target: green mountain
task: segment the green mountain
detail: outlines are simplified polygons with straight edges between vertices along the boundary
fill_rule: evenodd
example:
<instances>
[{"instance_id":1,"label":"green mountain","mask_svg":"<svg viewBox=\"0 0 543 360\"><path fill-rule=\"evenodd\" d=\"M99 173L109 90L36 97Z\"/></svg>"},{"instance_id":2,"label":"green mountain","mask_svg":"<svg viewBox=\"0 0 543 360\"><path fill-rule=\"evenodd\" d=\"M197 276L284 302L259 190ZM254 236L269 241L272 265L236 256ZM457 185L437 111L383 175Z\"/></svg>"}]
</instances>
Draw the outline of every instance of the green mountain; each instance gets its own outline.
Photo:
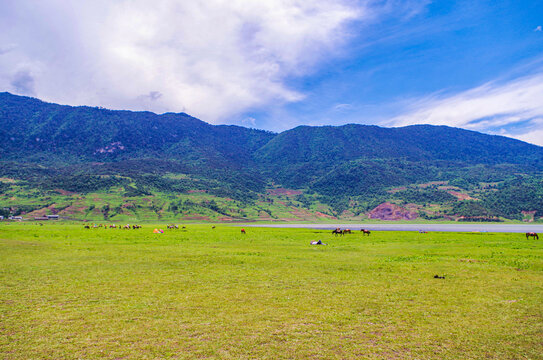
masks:
<instances>
[{"instance_id":1,"label":"green mountain","mask_svg":"<svg viewBox=\"0 0 543 360\"><path fill-rule=\"evenodd\" d=\"M543 216L543 148L501 136L492 136L456 128L424 125L392 128L351 124L337 127L328 126L318 127L301 126L278 134L236 126L214 126L185 114L120 111L89 107L74 107L46 103L36 99L0 92L0 206L4 215L23 213L29 217L53 213L76 219L121 221L130 220L236 220L259 219L321 220L333 218L363 220L369 218L410 218L480 220L516 219L537 220Z\"/></svg>"}]
</instances>

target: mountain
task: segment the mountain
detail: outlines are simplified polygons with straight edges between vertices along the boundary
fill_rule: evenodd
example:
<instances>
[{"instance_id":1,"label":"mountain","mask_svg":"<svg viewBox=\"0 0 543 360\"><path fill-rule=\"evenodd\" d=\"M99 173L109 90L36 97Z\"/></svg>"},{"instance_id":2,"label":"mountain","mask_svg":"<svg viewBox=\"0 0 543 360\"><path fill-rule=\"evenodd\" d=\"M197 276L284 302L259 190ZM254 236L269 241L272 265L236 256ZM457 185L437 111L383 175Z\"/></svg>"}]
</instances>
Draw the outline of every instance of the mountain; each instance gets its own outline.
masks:
<instances>
[{"instance_id":1,"label":"mountain","mask_svg":"<svg viewBox=\"0 0 543 360\"><path fill-rule=\"evenodd\" d=\"M513 139L443 126L420 125L395 128L351 124L342 126L298 127L278 134L236 126L213 126L186 114L119 111L84 106L74 107L47 103L36 99L0 92L0 205L6 215L13 212L36 214L62 211L74 218L141 219L282 219L363 219L386 208L384 204L407 211L409 217L481 220L503 218L536 220L543 216L543 148Z\"/></svg>"},{"instance_id":2,"label":"mountain","mask_svg":"<svg viewBox=\"0 0 543 360\"><path fill-rule=\"evenodd\" d=\"M398 128L384 128L376 126L351 124L337 127L329 126L316 127L302 126L279 134L258 150L256 155L259 160L276 163L279 158L284 165L301 162L322 162L347 161L362 158L402 158L415 161L426 160L441 160L488 164L507 163L530 164L543 166L541 162L542 148L517 140L501 136L486 135L477 132L444 126L416 125Z\"/></svg>"},{"instance_id":3,"label":"mountain","mask_svg":"<svg viewBox=\"0 0 543 360\"><path fill-rule=\"evenodd\" d=\"M237 165L241 162L250 161L253 152L268 142L274 135L268 132L235 126L213 126L183 113L179 114L167 113L162 115L146 112L116 111L90 107L73 107L46 103L36 99L11 95L7 93L0 93L0 118L2 122L0 133L0 154L3 160L46 161L76 163L86 161L115 161L136 158L147 158L181 160L193 163L210 163L214 166Z\"/></svg>"}]
</instances>

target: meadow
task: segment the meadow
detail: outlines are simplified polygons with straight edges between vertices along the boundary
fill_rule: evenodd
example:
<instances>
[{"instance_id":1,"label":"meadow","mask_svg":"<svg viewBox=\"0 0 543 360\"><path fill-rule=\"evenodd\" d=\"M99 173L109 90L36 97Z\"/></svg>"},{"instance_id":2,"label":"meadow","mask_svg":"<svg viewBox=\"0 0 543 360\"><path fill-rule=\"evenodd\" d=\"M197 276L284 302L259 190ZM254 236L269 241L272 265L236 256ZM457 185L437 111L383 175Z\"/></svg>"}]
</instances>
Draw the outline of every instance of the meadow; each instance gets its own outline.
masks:
<instances>
[{"instance_id":1,"label":"meadow","mask_svg":"<svg viewBox=\"0 0 543 360\"><path fill-rule=\"evenodd\" d=\"M11 359L369 359L543 359L543 240L527 240L523 234L491 233L462 233L374 232L368 237L358 232L337 238L328 231L302 229L246 228L248 234L242 235L239 227L223 225L188 225L186 229L166 230L164 234L152 234L153 224L139 230L83 229L83 225L65 224L1 223L0 228L0 359ZM309 246L313 240L321 240L329 245Z\"/></svg>"}]
</instances>

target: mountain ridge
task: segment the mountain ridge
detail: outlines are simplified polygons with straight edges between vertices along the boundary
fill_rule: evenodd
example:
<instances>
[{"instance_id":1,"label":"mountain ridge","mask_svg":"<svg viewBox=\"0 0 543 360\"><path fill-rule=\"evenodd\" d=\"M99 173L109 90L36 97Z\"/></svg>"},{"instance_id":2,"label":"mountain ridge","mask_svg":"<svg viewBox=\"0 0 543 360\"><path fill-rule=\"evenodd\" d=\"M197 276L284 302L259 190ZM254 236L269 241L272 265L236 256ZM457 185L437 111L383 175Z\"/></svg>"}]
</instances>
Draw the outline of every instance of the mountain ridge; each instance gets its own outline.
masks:
<instances>
[{"instance_id":1,"label":"mountain ridge","mask_svg":"<svg viewBox=\"0 0 543 360\"><path fill-rule=\"evenodd\" d=\"M438 210L418 209L422 216L445 216L455 209L466 214L471 212L520 219L524 212L535 212L535 218L543 216L543 147L505 137L445 126L422 125L388 128L372 125L350 124L339 126L300 126L278 133L232 125L212 125L184 113L167 113L161 114L54 104L0 92L0 177L15 181L17 185L4 181L0 205L11 209L31 200L10 200L14 194L34 193L25 196L44 206L54 189L85 194L93 192L116 192L119 215L128 212L124 202L131 196L174 197L192 200L194 191L203 192L214 198L206 201L223 201L223 207L205 208L218 214L230 214L226 199L239 200L237 216L242 218L243 209L261 209L244 218L261 218L279 204L269 197L265 189L285 187L298 190L281 203L287 213L301 209L340 217L344 214L365 214L381 203L394 200L398 206L407 206L414 199L433 199L439 202ZM523 187L530 189L533 199L519 201L514 192ZM452 200L446 191L463 194L461 199L478 199L477 206L459 206L476 200ZM170 200L163 199L163 206L154 216L166 208L181 208ZM420 186L437 182L443 184L428 190ZM507 207L508 201L517 205Z\"/></svg>"}]
</instances>

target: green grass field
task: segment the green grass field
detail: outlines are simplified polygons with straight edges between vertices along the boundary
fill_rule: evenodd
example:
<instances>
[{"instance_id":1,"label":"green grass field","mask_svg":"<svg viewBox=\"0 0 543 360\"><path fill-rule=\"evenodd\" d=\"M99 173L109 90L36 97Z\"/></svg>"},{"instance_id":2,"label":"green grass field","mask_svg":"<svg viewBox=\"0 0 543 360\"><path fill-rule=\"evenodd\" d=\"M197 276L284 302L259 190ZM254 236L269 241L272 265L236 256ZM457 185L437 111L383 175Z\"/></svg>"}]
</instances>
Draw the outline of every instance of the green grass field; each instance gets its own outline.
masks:
<instances>
[{"instance_id":1,"label":"green grass field","mask_svg":"<svg viewBox=\"0 0 543 360\"><path fill-rule=\"evenodd\" d=\"M358 233L335 238L327 231L296 229L247 228L247 235L241 235L239 228L222 225L189 225L187 229L153 235L151 224L140 230L84 229L81 225L45 224L0 224L0 359L195 359L543 359L543 241L527 240L522 234L375 232L368 238ZM320 239L329 246L309 246L310 241Z\"/></svg>"}]
</instances>

